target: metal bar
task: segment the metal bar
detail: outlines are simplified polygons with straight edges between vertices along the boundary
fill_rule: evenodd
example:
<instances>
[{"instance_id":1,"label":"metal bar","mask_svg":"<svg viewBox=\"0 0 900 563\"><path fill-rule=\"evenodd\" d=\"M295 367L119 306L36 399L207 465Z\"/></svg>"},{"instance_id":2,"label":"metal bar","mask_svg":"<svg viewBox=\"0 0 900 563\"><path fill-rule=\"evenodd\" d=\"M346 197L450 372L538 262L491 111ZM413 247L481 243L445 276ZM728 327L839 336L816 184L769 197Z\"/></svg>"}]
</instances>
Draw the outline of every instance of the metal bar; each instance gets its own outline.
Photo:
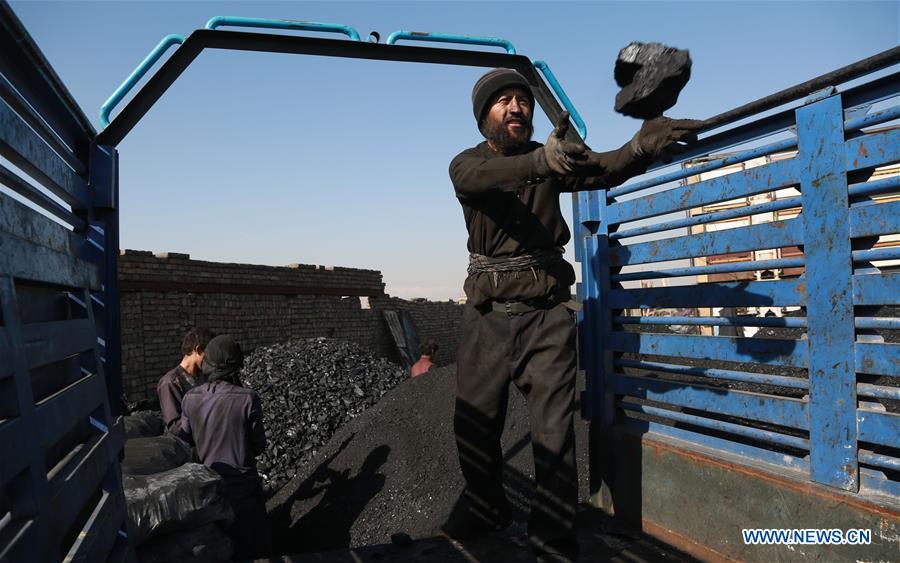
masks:
<instances>
[{"instance_id":1,"label":"metal bar","mask_svg":"<svg viewBox=\"0 0 900 563\"><path fill-rule=\"evenodd\" d=\"M8 105L16 113L79 175L86 173L86 166L72 151L49 126L41 116L37 114L31 105L7 80L4 76L0 75L0 96Z\"/></svg>"},{"instance_id":2,"label":"metal bar","mask_svg":"<svg viewBox=\"0 0 900 563\"><path fill-rule=\"evenodd\" d=\"M93 324L87 319L73 319L69 320L46 322L23 325L22 330L23 338L25 343L29 369L33 369L58 361L78 353L91 349L95 344L96 339Z\"/></svg>"},{"instance_id":3,"label":"metal bar","mask_svg":"<svg viewBox=\"0 0 900 563\"><path fill-rule=\"evenodd\" d=\"M859 453L859 461L872 466L895 471L900 470L900 459L890 457L883 455L861 450Z\"/></svg>"},{"instance_id":4,"label":"metal bar","mask_svg":"<svg viewBox=\"0 0 900 563\"><path fill-rule=\"evenodd\" d=\"M850 237L851 227L846 176L847 160L844 156L843 114L840 96L831 96L797 110L799 149L797 160L801 167L801 189L803 200L804 255L806 260L808 340L808 369L810 380L810 408L811 474L813 481L856 492L859 487L857 459L856 417L849 405L856 405L856 380L852 352L855 340Z\"/></svg>"},{"instance_id":5,"label":"metal bar","mask_svg":"<svg viewBox=\"0 0 900 563\"><path fill-rule=\"evenodd\" d=\"M109 118L110 114L114 108L141 79L171 46L184 43L184 37L176 34L170 34L163 38L160 42L131 73L126 79L101 106L99 115L102 126L107 127L110 122Z\"/></svg>"},{"instance_id":6,"label":"metal bar","mask_svg":"<svg viewBox=\"0 0 900 563\"><path fill-rule=\"evenodd\" d=\"M900 131L890 130L856 137L845 142L846 166L847 171L879 166L900 160Z\"/></svg>"},{"instance_id":7,"label":"metal bar","mask_svg":"<svg viewBox=\"0 0 900 563\"><path fill-rule=\"evenodd\" d=\"M742 326L806 328L806 319L789 317L726 317L690 316L614 316L613 322L623 324L652 325L667 325Z\"/></svg>"},{"instance_id":8,"label":"metal bar","mask_svg":"<svg viewBox=\"0 0 900 563\"><path fill-rule=\"evenodd\" d=\"M124 523L125 515L116 505L113 493L104 491L98 504L86 523L84 528L63 561L67 563L74 563L100 561L106 561L118 537L117 533Z\"/></svg>"},{"instance_id":9,"label":"metal bar","mask_svg":"<svg viewBox=\"0 0 900 563\"><path fill-rule=\"evenodd\" d=\"M852 251L852 258L853 262L870 262L894 260L900 259L900 247L887 247L865 250L860 250Z\"/></svg>"},{"instance_id":10,"label":"metal bar","mask_svg":"<svg viewBox=\"0 0 900 563\"><path fill-rule=\"evenodd\" d=\"M9 197L0 197L0 231L22 239L27 239L35 243L62 253L70 254L75 246L78 238L69 230L14 199Z\"/></svg>"},{"instance_id":11,"label":"metal bar","mask_svg":"<svg viewBox=\"0 0 900 563\"><path fill-rule=\"evenodd\" d=\"M691 217L628 229L612 233L609 239L616 240L694 226L765 213L769 213L791 208L800 207L800 197L791 197L766 203L702 214Z\"/></svg>"},{"instance_id":12,"label":"metal bar","mask_svg":"<svg viewBox=\"0 0 900 563\"><path fill-rule=\"evenodd\" d=\"M896 400L900 400L900 387L891 387L860 383L859 383L857 385L857 395L862 396Z\"/></svg>"},{"instance_id":13,"label":"metal bar","mask_svg":"<svg viewBox=\"0 0 900 563\"><path fill-rule=\"evenodd\" d=\"M10 353L6 361L13 366L16 396L18 404L18 429L27 439L23 443L24 447L15 454L26 461L28 487L13 491L6 489L8 493L16 493L17 498L10 503L9 510L12 520L23 520L45 514L49 508L49 491L44 464L44 452L40 446L38 424L31 379L29 374L14 281L5 268L0 268L0 297L0 312L6 332ZM18 556L23 556L30 561L41 561L50 559L53 548L46 521L37 517L29 531L32 541L17 548ZM0 17L6 5L0 4Z\"/></svg>"},{"instance_id":14,"label":"metal bar","mask_svg":"<svg viewBox=\"0 0 900 563\"><path fill-rule=\"evenodd\" d=\"M655 422L632 419L627 419L622 426L641 435L650 433L680 441L713 451L723 452L737 456L743 459L752 459L771 464L785 469L798 471L802 474L808 474L809 468L808 460L779 452L708 435L694 431L662 424Z\"/></svg>"},{"instance_id":15,"label":"metal bar","mask_svg":"<svg viewBox=\"0 0 900 563\"><path fill-rule=\"evenodd\" d=\"M615 374L611 381L611 388L614 393L672 405L701 410L794 428L810 429L806 401L733 390L726 390L700 385Z\"/></svg>"},{"instance_id":16,"label":"metal bar","mask_svg":"<svg viewBox=\"0 0 900 563\"><path fill-rule=\"evenodd\" d=\"M670 239L652 241L617 247L610 251L610 262L613 267L696 257L717 255L763 249L777 248L804 244L803 229L804 225L802 219L788 219L720 231L707 232Z\"/></svg>"},{"instance_id":17,"label":"metal bar","mask_svg":"<svg viewBox=\"0 0 900 563\"><path fill-rule=\"evenodd\" d=\"M97 139L99 145L116 146L204 48L210 48L300 54L377 60L431 63L493 68L505 67L517 70L533 87L536 99L553 123L563 110L526 56L467 50L369 43L360 41L340 41L331 39L245 32L200 29L193 32L147 81Z\"/></svg>"},{"instance_id":18,"label":"metal bar","mask_svg":"<svg viewBox=\"0 0 900 563\"><path fill-rule=\"evenodd\" d=\"M859 342L855 342L855 359L857 371L872 374L900 377L900 344L869 343Z\"/></svg>"},{"instance_id":19,"label":"metal bar","mask_svg":"<svg viewBox=\"0 0 900 563\"><path fill-rule=\"evenodd\" d=\"M897 190L900 186L900 175L896 175L884 179L870 182L866 182L852 185L848 188L848 192L851 197L856 197L866 195L878 195Z\"/></svg>"},{"instance_id":20,"label":"metal bar","mask_svg":"<svg viewBox=\"0 0 900 563\"><path fill-rule=\"evenodd\" d=\"M516 50L512 43L507 40L501 38L468 36L460 35L399 30L391 33L386 42L389 45L393 45L400 40L408 40L475 45L498 47L505 49L508 54L516 54Z\"/></svg>"},{"instance_id":21,"label":"metal bar","mask_svg":"<svg viewBox=\"0 0 900 563\"><path fill-rule=\"evenodd\" d=\"M17 278L72 287L80 287L89 286L93 288L100 288L100 275L93 265L68 255L0 231L0 245L5 250L0 255L0 271Z\"/></svg>"},{"instance_id":22,"label":"metal bar","mask_svg":"<svg viewBox=\"0 0 900 563\"><path fill-rule=\"evenodd\" d=\"M863 105L868 105L896 97L899 89L900 91L900 71L895 73L876 79L843 91L841 95L845 108L857 107Z\"/></svg>"},{"instance_id":23,"label":"metal bar","mask_svg":"<svg viewBox=\"0 0 900 563\"><path fill-rule=\"evenodd\" d=\"M796 148L797 140L793 138L779 141L760 147L743 151L694 166L684 168L652 178L623 186L612 188L606 191L609 199L616 198L642 190L721 168L749 160Z\"/></svg>"},{"instance_id":24,"label":"metal bar","mask_svg":"<svg viewBox=\"0 0 900 563\"><path fill-rule=\"evenodd\" d=\"M900 104L890 108L867 115L857 119L846 121L844 127L846 132L853 132L871 126L877 125L889 121L900 118Z\"/></svg>"},{"instance_id":25,"label":"metal bar","mask_svg":"<svg viewBox=\"0 0 900 563\"><path fill-rule=\"evenodd\" d=\"M891 273L889 274L862 274L853 276L853 299L854 305L900 305L900 273Z\"/></svg>"},{"instance_id":26,"label":"metal bar","mask_svg":"<svg viewBox=\"0 0 900 563\"><path fill-rule=\"evenodd\" d=\"M212 18L206 23L206 29L216 29L223 26L231 26L263 28L295 30L321 32L331 32L344 34L351 40L359 41L360 37L355 28L341 24L323 23L298 20L292 20L257 18L225 16L217 16Z\"/></svg>"},{"instance_id":27,"label":"metal bar","mask_svg":"<svg viewBox=\"0 0 900 563\"><path fill-rule=\"evenodd\" d=\"M856 328L865 329L875 329L896 330L900 330L900 318L894 317L856 317L854 321Z\"/></svg>"},{"instance_id":28,"label":"metal bar","mask_svg":"<svg viewBox=\"0 0 900 563\"><path fill-rule=\"evenodd\" d=\"M92 439L85 447L86 452L70 462L66 469L57 474L50 482L53 503L56 508L48 517L51 522L51 529L56 537L62 537L72 525L73 521L85 508L85 504L100 486L103 478L111 467L112 447L110 434L103 434Z\"/></svg>"},{"instance_id":29,"label":"metal bar","mask_svg":"<svg viewBox=\"0 0 900 563\"><path fill-rule=\"evenodd\" d=\"M623 367L629 367L651 371L658 371L677 374L711 378L767 385L773 385L801 389L808 389L808 380L799 378L710 368L672 364L640 360L616 359L615 365Z\"/></svg>"},{"instance_id":30,"label":"metal bar","mask_svg":"<svg viewBox=\"0 0 900 563\"><path fill-rule=\"evenodd\" d=\"M106 396L106 389L102 378L97 374L91 374L64 388L38 404L36 408L38 433L35 437L44 448L49 447L59 439L76 421L85 420L89 414L103 404Z\"/></svg>"},{"instance_id":31,"label":"metal bar","mask_svg":"<svg viewBox=\"0 0 900 563\"><path fill-rule=\"evenodd\" d=\"M850 234L852 238L877 236L883 234L900 233L900 200L891 202L873 203L852 207L849 212L850 226Z\"/></svg>"},{"instance_id":32,"label":"metal bar","mask_svg":"<svg viewBox=\"0 0 900 563\"><path fill-rule=\"evenodd\" d=\"M779 161L690 184L623 202L611 206L610 223L617 224L632 221L736 199L789 187L799 183L800 172L797 163L793 158Z\"/></svg>"},{"instance_id":33,"label":"metal bar","mask_svg":"<svg viewBox=\"0 0 900 563\"><path fill-rule=\"evenodd\" d=\"M532 65L539 70L542 74L559 100L570 114L571 118L575 125L581 138L586 141L587 133L587 128L581 116L568 96L545 61L539 60L535 60Z\"/></svg>"},{"instance_id":34,"label":"metal bar","mask_svg":"<svg viewBox=\"0 0 900 563\"><path fill-rule=\"evenodd\" d=\"M838 85L881 69L889 67L900 62L900 47L895 47L854 63L783 90L705 120L705 128L721 126L802 98L825 87Z\"/></svg>"},{"instance_id":35,"label":"metal bar","mask_svg":"<svg viewBox=\"0 0 900 563\"><path fill-rule=\"evenodd\" d=\"M0 72L35 110L73 151L78 160L87 163L89 141L95 133L91 124L11 8L6 2L1 2L0 8L0 53L5 54L0 59Z\"/></svg>"},{"instance_id":36,"label":"metal bar","mask_svg":"<svg viewBox=\"0 0 900 563\"><path fill-rule=\"evenodd\" d=\"M34 537L36 529L35 518L21 518L12 520L0 530L0 560L5 561L30 561L35 552Z\"/></svg>"},{"instance_id":37,"label":"metal bar","mask_svg":"<svg viewBox=\"0 0 900 563\"><path fill-rule=\"evenodd\" d=\"M32 202L43 210L48 212L65 222L71 225L77 230L83 230L86 224L84 220L62 206L42 192L23 180L17 175L1 164L0 165L0 183Z\"/></svg>"},{"instance_id":38,"label":"metal bar","mask_svg":"<svg viewBox=\"0 0 900 563\"><path fill-rule=\"evenodd\" d=\"M32 177L58 197L75 208L84 208L88 197L88 190L85 182L4 102L0 100L0 154L21 170Z\"/></svg>"},{"instance_id":39,"label":"metal bar","mask_svg":"<svg viewBox=\"0 0 900 563\"><path fill-rule=\"evenodd\" d=\"M800 278L774 281L705 283L700 288L696 285L631 289L609 289L609 304L612 309L643 308L721 307L726 306L768 306L777 307L801 305L805 304L806 282Z\"/></svg>"},{"instance_id":40,"label":"metal bar","mask_svg":"<svg viewBox=\"0 0 900 563\"><path fill-rule=\"evenodd\" d=\"M873 411L865 409L857 409L857 417L859 432L859 440L864 442L895 447L898 445L898 437L900 437L900 415Z\"/></svg>"},{"instance_id":41,"label":"metal bar","mask_svg":"<svg viewBox=\"0 0 900 563\"><path fill-rule=\"evenodd\" d=\"M784 259L749 261L695 267L673 268L655 271L650 270L615 274L610 277L614 281L630 281L654 278L668 278L710 274L793 268L804 267L804 261L802 257Z\"/></svg>"},{"instance_id":42,"label":"metal bar","mask_svg":"<svg viewBox=\"0 0 900 563\"><path fill-rule=\"evenodd\" d=\"M12 418L0 422L0 458L0 488L5 488L11 479L18 474L29 465L29 457L22 454L29 450L29 442L32 438L23 431L23 422L18 418ZM3 356L7 359L11 356Z\"/></svg>"},{"instance_id":43,"label":"metal bar","mask_svg":"<svg viewBox=\"0 0 900 563\"><path fill-rule=\"evenodd\" d=\"M768 365L779 365L806 369L807 342L803 340L786 340L701 336L669 335L641 333L611 332L608 345L614 351L644 354L736 362L751 362Z\"/></svg>"},{"instance_id":44,"label":"metal bar","mask_svg":"<svg viewBox=\"0 0 900 563\"><path fill-rule=\"evenodd\" d=\"M666 409L620 401L618 405L624 409L655 416L666 419L714 430L721 431L761 441L804 450L809 450L809 441L805 439L732 423L673 411Z\"/></svg>"}]
</instances>

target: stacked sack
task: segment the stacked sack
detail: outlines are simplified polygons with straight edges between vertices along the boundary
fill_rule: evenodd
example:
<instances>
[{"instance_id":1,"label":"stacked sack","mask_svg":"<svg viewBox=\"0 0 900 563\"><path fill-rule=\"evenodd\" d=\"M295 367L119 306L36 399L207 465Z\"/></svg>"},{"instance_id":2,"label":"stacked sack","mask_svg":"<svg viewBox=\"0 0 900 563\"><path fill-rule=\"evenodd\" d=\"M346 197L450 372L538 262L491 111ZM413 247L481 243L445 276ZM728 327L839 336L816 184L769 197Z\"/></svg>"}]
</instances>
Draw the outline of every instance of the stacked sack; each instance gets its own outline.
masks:
<instances>
[{"instance_id":1,"label":"stacked sack","mask_svg":"<svg viewBox=\"0 0 900 563\"><path fill-rule=\"evenodd\" d=\"M125 417L126 440L122 464L123 483L128 515L128 532L137 550L138 561L149 563L174 561L217 562L230 560L233 551L231 539L221 530L233 520L233 512L222 494L223 481L215 472L198 463L191 463L191 448L182 441L164 432L164 427L158 411L139 411Z\"/></svg>"}]
</instances>

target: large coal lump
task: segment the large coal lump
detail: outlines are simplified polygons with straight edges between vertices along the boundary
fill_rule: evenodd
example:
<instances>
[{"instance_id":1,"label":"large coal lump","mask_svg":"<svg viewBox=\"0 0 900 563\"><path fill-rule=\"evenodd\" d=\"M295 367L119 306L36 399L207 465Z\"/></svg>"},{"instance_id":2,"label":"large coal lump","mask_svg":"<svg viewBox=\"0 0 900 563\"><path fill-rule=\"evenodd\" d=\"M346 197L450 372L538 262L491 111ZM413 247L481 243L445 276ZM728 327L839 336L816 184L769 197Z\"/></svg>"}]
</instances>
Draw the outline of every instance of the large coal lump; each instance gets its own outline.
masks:
<instances>
[{"instance_id":1,"label":"large coal lump","mask_svg":"<svg viewBox=\"0 0 900 563\"><path fill-rule=\"evenodd\" d=\"M268 449L257 459L257 466L266 489L275 490L294 477L301 466L311 459L342 425L354 418L374 404L387 392L409 376L404 370L382 358L377 358L354 343L326 338L314 338L258 348L246 358L242 374L242 382L259 394L263 407Z\"/></svg>"},{"instance_id":2,"label":"large coal lump","mask_svg":"<svg viewBox=\"0 0 900 563\"><path fill-rule=\"evenodd\" d=\"M652 119L661 115L675 104L681 91L687 83L690 77L692 62L688 51L671 47L658 43L648 43L632 42L620 51L615 64L614 76L618 85L622 88L615 98L615 110L622 114L641 119Z\"/></svg>"}]
</instances>

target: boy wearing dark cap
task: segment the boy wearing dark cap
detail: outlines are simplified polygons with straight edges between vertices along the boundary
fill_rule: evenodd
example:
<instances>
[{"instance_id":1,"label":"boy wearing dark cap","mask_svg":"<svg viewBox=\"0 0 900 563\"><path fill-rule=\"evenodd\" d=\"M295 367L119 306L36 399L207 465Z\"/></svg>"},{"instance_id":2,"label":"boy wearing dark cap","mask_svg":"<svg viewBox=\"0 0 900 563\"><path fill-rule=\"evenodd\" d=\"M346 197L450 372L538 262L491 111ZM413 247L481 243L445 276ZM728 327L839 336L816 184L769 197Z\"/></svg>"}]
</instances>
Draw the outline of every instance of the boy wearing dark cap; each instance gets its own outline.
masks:
<instances>
[{"instance_id":1,"label":"boy wearing dark cap","mask_svg":"<svg viewBox=\"0 0 900 563\"><path fill-rule=\"evenodd\" d=\"M511 513L502 485L503 458L499 440L504 424L510 380L525 395L530 413L536 484L528 525L529 540L540 561L572 561L578 557L575 522L578 499L573 420L576 368L574 306L570 299L575 270L563 258L563 247L571 238L559 206L560 193L614 186L642 172L676 142L693 140L701 122L660 118L645 122L633 139L616 151L594 153L579 141L567 141L568 115L564 112L544 146L531 140L534 97L526 79L512 69L494 69L480 78L472 92L473 112L485 141L457 155L450 164L450 176L466 222L470 262L464 288L467 298L457 359L457 394L454 424L460 463L466 486L443 529L447 535L460 539L507 526Z\"/></svg>"},{"instance_id":2,"label":"boy wearing dark cap","mask_svg":"<svg viewBox=\"0 0 900 563\"><path fill-rule=\"evenodd\" d=\"M266 442L261 404L257 394L241 385L239 374L245 360L240 346L231 335L221 335L210 340L202 364L202 370L208 382L190 390L183 399L180 436L195 446L201 462L219 474L224 480L224 494L234 510L235 520L226 531L235 543L234 559L243 559L268 556L271 547L270 532L255 458L265 450Z\"/></svg>"}]
</instances>

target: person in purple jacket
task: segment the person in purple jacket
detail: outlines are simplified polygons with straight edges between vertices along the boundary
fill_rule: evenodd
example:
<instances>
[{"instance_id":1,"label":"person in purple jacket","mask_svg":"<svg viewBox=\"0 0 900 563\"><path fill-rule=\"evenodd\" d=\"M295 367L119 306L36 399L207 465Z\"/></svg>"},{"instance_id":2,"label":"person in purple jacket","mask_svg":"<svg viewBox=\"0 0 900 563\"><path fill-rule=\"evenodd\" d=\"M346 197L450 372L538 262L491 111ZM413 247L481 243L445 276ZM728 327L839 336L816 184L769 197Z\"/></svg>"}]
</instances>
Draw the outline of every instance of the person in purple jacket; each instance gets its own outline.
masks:
<instances>
[{"instance_id":1,"label":"person in purple jacket","mask_svg":"<svg viewBox=\"0 0 900 563\"><path fill-rule=\"evenodd\" d=\"M157 393L159 401L162 419L168 432L175 434L179 431L180 425L182 400L185 393L192 388L204 382L201 366L207 344L215 335L211 330L201 327L194 327L189 330L183 338L181 346L182 358L181 362L161 378L157 386Z\"/></svg>"},{"instance_id":2,"label":"person in purple jacket","mask_svg":"<svg viewBox=\"0 0 900 563\"><path fill-rule=\"evenodd\" d=\"M266 557L271 549L271 539L259 476L257 472L255 458L265 450L266 442L262 408L258 394L242 386L239 377L244 358L240 345L231 335L223 335L213 338L207 346L202 368L208 382L195 387L184 395L179 436L195 446L200 460L224 479L224 495L234 510L235 520L226 531L235 543L234 559Z\"/></svg>"}]
</instances>

